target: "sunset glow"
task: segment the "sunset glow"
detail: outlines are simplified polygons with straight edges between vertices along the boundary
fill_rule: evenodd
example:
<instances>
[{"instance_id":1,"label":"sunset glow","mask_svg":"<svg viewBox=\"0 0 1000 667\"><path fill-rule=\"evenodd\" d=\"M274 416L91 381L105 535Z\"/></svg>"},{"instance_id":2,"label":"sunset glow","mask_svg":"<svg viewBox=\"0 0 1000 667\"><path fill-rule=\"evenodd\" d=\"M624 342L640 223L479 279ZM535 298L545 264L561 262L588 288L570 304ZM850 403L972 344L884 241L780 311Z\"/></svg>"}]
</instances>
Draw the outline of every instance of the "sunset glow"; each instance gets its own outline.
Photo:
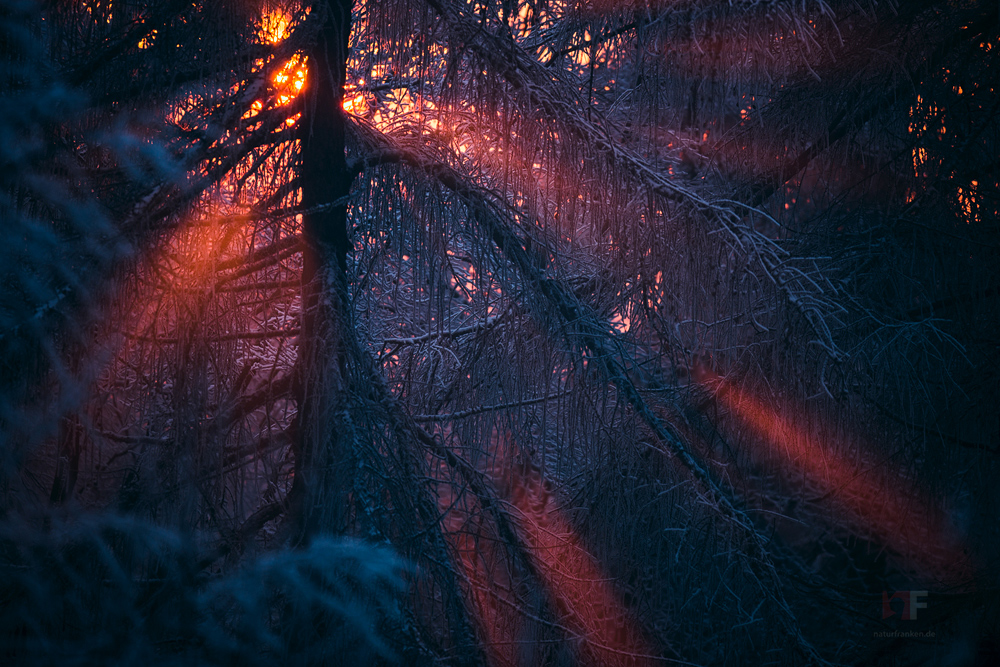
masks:
<instances>
[{"instance_id":1,"label":"sunset glow","mask_svg":"<svg viewBox=\"0 0 1000 667\"><path fill-rule=\"evenodd\" d=\"M291 19L289 14L279 9L272 9L264 14L261 18L261 25L259 33L260 39L266 43L275 44L279 43L285 39Z\"/></svg>"},{"instance_id":2,"label":"sunset glow","mask_svg":"<svg viewBox=\"0 0 1000 667\"><path fill-rule=\"evenodd\" d=\"M927 502L926 497L911 481L888 468L863 459L848 459L837 453L833 447L817 441L797 420L778 411L780 407L768 405L730 381L703 367L698 367L695 374L698 383L713 392L717 400L760 438L766 449L760 453L790 473L801 474L844 512L843 517L855 531L870 535L903 558L906 567L928 581L944 582L951 585L966 585L972 580L973 570L960 538L945 512L940 508ZM800 419L805 422L809 419L803 415Z\"/></svg>"},{"instance_id":3,"label":"sunset glow","mask_svg":"<svg viewBox=\"0 0 1000 667\"><path fill-rule=\"evenodd\" d=\"M656 663L653 652L633 618L620 602L612 581L585 547L566 518L556 505L556 498L537 469L514 462L509 436L500 436L496 442L491 473L504 501L510 503L520 539L535 571L543 583L546 600L571 635L565 639L579 640L579 664L606 667L642 667ZM520 641L536 619L520 617L516 612L515 580L511 578L503 550L496 548L502 541L489 513L483 511L479 501L466 498L457 503L448 484L439 486L439 501L443 509L448 508L445 521L446 532L466 580L466 595L476 612L475 619L489 649L490 663L497 667L511 667L524 664Z\"/></svg>"},{"instance_id":4,"label":"sunset glow","mask_svg":"<svg viewBox=\"0 0 1000 667\"><path fill-rule=\"evenodd\" d=\"M479 510L473 515L452 511L447 519L446 530L465 579L465 594L474 611L473 618L483 638L491 664L495 667L516 667L520 664L518 660L517 642L524 622L512 610L516 608L515 603L511 596L511 582L506 570L502 550L497 548L497 537Z\"/></svg>"},{"instance_id":5,"label":"sunset glow","mask_svg":"<svg viewBox=\"0 0 1000 667\"><path fill-rule=\"evenodd\" d=\"M0 442L0 653L8 663L190 665L423 664L439 667L599 667L1000 664L994 583L1000 574L1000 489L997 229L1000 224L1000 40L994 3L782 2L681 3L676 0L265 0L258 2L8 0L0 14L0 205L7 238L0 248Z\"/></svg>"},{"instance_id":6,"label":"sunset glow","mask_svg":"<svg viewBox=\"0 0 1000 667\"><path fill-rule=\"evenodd\" d=\"M529 465L513 463L508 436L500 441L494 468L501 477L500 486L508 490L510 502L517 511L522 538L535 567L544 582L548 599L572 633L582 640L579 658L583 664L591 665L640 667L654 664L652 651L630 614L620 603L612 581L578 537L567 517L557 508L557 497L547 485L541 472Z\"/></svg>"},{"instance_id":7,"label":"sunset glow","mask_svg":"<svg viewBox=\"0 0 1000 667\"><path fill-rule=\"evenodd\" d=\"M527 474L513 480L514 490L511 500L519 512L524 539L538 571L545 582L548 596L570 630L583 641L582 662L589 665L628 666L652 665L655 661L641 633L619 601L610 581L592 555L585 549L566 518L552 505L538 502L549 497L539 478Z\"/></svg>"}]
</instances>

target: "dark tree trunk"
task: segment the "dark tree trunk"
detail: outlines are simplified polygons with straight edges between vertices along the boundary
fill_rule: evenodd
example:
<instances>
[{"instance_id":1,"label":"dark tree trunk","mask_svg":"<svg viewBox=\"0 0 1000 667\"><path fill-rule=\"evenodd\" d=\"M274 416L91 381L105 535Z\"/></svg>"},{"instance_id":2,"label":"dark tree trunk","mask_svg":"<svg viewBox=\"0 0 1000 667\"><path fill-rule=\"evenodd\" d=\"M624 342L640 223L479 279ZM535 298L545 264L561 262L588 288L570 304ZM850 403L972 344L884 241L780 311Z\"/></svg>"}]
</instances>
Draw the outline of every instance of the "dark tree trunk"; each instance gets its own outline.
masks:
<instances>
[{"instance_id":1,"label":"dark tree trunk","mask_svg":"<svg viewBox=\"0 0 1000 667\"><path fill-rule=\"evenodd\" d=\"M65 503L72 497L75 491L79 470L79 464L83 443L85 431L78 414L74 413L60 419L59 431L57 441L57 453L56 470L50 494L50 502L54 505Z\"/></svg>"},{"instance_id":2,"label":"dark tree trunk","mask_svg":"<svg viewBox=\"0 0 1000 667\"><path fill-rule=\"evenodd\" d=\"M347 472L350 457L342 442L342 431L336 418L345 390L344 355L340 332L347 314L347 254L350 247L347 230L346 198L352 182L345 156L345 120L342 105L352 6L351 0L336 0L315 3L312 10L322 17L323 24L312 52L308 54L308 79L305 110L300 120L302 204L308 212L303 216L302 231L305 244L302 278L302 320L300 337L296 469L290 500L297 541L308 541L317 530L343 531L347 524Z\"/></svg>"}]
</instances>

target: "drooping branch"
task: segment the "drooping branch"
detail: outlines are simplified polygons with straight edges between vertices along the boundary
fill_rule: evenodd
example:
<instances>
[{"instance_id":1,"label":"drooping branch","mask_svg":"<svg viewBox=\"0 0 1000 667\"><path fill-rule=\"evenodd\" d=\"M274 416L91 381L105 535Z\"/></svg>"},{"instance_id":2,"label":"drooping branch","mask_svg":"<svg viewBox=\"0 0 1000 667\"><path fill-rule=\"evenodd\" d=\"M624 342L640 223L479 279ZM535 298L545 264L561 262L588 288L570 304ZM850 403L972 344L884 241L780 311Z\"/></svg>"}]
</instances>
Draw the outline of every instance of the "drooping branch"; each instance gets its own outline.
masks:
<instances>
[{"instance_id":1,"label":"drooping branch","mask_svg":"<svg viewBox=\"0 0 1000 667\"><path fill-rule=\"evenodd\" d=\"M750 546L748 564L761 580L762 588L782 612L785 627L802 653L812 663L827 664L799 629L797 620L785 600L780 579L768 555L766 538L759 534L750 518L695 457L677 431L657 415L630 378L624 353L607 332L612 330L611 323L580 301L573 291L546 274L545 267L539 265L539 253L529 252L514 229L516 217L498 196L470 182L453 167L426 159L415 152L392 145L388 137L360 130L368 141L382 142L383 154L398 156L401 162L450 191L466 206L470 216L508 262L513 265L524 280L559 317L569 334L568 342L601 371L605 379L612 384L652 432L662 446L654 449L675 458L695 479L722 516L731 521L746 535Z\"/></svg>"},{"instance_id":2,"label":"drooping branch","mask_svg":"<svg viewBox=\"0 0 1000 667\"><path fill-rule=\"evenodd\" d=\"M173 0L157 8L152 16L135 22L124 35L117 39L83 63L78 64L66 74L67 81L74 86L80 86L111 65L113 61L130 49L134 49L135 45L152 34L163 30L165 26L180 16L192 4L185 0Z\"/></svg>"},{"instance_id":3,"label":"drooping branch","mask_svg":"<svg viewBox=\"0 0 1000 667\"><path fill-rule=\"evenodd\" d=\"M748 206L754 208L761 206L778 190L800 174L815 160L843 139L854 135L886 109L892 108L908 89L912 88L913 82L921 77L921 70L930 70L937 64L943 61L948 53L960 45L977 43L996 26L999 19L997 13L991 11L981 15L978 19L947 36L913 66L906 80L896 85L885 87L874 94L857 94L848 98L847 106L834 115L826 131L814 139L809 146L784 162L777 171L777 175L770 183L757 185L752 188ZM912 12L915 7L907 7ZM845 49L855 45L845 45Z\"/></svg>"},{"instance_id":4,"label":"drooping branch","mask_svg":"<svg viewBox=\"0 0 1000 667\"><path fill-rule=\"evenodd\" d=\"M606 121L599 120L591 108L584 109L577 99L571 86L525 51L509 34L491 32L450 3L439 0L428 0L428 4L447 22L456 35L529 105L540 109L547 118L556 119L570 139L594 152L622 170L630 180L648 192L695 212L730 238L732 247L749 260L747 268L756 265L774 284L794 309L802 313L817 335L820 346L835 359L842 359L844 354L833 339L831 321L842 308L835 299L826 294L833 286L808 279L800 270L787 265L788 253L746 222L747 214L755 211L756 207L729 199L709 199L672 179L654 164L612 138Z\"/></svg>"},{"instance_id":5,"label":"drooping branch","mask_svg":"<svg viewBox=\"0 0 1000 667\"><path fill-rule=\"evenodd\" d=\"M415 345L432 340L443 338L453 338L479 332L492 327L501 318L493 316L488 318L483 322L463 327L450 331L434 332L406 338L385 338L383 342L387 344L400 345Z\"/></svg>"},{"instance_id":6,"label":"drooping branch","mask_svg":"<svg viewBox=\"0 0 1000 667\"><path fill-rule=\"evenodd\" d=\"M438 414L414 415L412 419L416 422L448 422L469 417L488 412L509 410L514 408L543 403L550 400L556 400L571 395L569 391L495 405L486 405L452 413Z\"/></svg>"}]
</instances>

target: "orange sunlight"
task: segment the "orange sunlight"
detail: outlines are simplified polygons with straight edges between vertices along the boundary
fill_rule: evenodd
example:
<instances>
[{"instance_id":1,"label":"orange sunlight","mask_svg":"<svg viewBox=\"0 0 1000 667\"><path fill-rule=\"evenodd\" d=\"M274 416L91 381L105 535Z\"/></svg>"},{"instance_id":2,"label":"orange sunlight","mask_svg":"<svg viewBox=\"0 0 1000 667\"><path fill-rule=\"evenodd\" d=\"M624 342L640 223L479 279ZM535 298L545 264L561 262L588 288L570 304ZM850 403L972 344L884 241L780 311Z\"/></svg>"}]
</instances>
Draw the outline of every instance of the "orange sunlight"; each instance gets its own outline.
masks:
<instances>
[{"instance_id":1,"label":"orange sunlight","mask_svg":"<svg viewBox=\"0 0 1000 667\"><path fill-rule=\"evenodd\" d=\"M472 616L486 650L489 663L495 667L517 667L521 662L516 651L518 638L522 633L522 620L517 613L517 605L511 594L513 587L503 548L498 547L499 541L495 525L484 512L478 499L468 494L461 494L448 479L448 473L443 468L438 471L438 502L443 514L442 527L463 576L463 592L472 609Z\"/></svg>"},{"instance_id":2,"label":"orange sunlight","mask_svg":"<svg viewBox=\"0 0 1000 667\"><path fill-rule=\"evenodd\" d=\"M707 368L697 366L692 374L697 382L714 393L718 401L754 431L766 444L765 456L800 473L819 488L824 498L829 496L846 512L846 519L858 529L868 532L881 543L904 559L904 565L926 580L957 586L967 585L973 578L973 568L959 537L944 511L928 503L918 489L900 474L868 461L860 462L847 459L815 440L803 426L777 413L775 409Z\"/></svg>"},{"instance_id":3,"label":"orange sunlight","mask_svg":"<svg viewBox=\"0 0 1000 667\"><path fill-rule=\"evenodd\" d=\"M598 562L587 550L556 503L557 499L546 487L541 471L529 464L513 464L502 450L507 448L502 443L497 452L496 467L503 479L501 485L509 490L509 498L519 518L521 536L538 574L543 581L548 598L570 632L581 640L579 658L583 664L591 665L636 667L653 664L655 659L640 629L619 601L611 580L602 571Z\"/></svg>"},{"instance_id":4,"label":"orange sunlight","mask_svg":"<svg viewBox=\"0 0 1000 667\"><path fill-rule=\"evenodd\" d=\"M274 104L278 106L286 106L295 99L305 86L307 71L305 58L300 54L295 54L283 64L279 70L271 77L271 94ZM287 37L291 19L289 14L278 9L274 9L264 13L261 17L258 38L263 42L274 45L279 43ZM243 116L244 120L251 119L259 114L265 107L265 99L258 99L252 102L250 110ZM296 114L285 121L288 126L293 126L302 114ZM254 67L261 68L266 62L260 58Z\"/></svg>"},{"instance_id":5,"label":"orange sunlight","mask_svg":"<svg viewBox=\"0 0 1000 667\"><path fill-rule=\"evenodd\" d=\"M636 667L654 664L656 660L638 625L619 601L611 581L583 545L547 487L539 470L531 465L515 463L510 452L510 436L494 435L495 457L489 473L493 477L501 499L508 502L521 543L544 587L543 593L576 648L580 665ZM489 663L497 667L512 667L535 662L525 651L532 651L531 625L539 620L524 617L514 593L518 579L510 572L503 540L493 520L485 513L478 499L467 495L458 497L443 468L437 476L439 504L445 513L444 530L464 578L464 592L474 612L475 621L488 652Z\"/></svg>"},{"instance_id":6,"label":"orange sunlight","mask_svg":"<svg viewBox=\"0 0 1000 667\"><path fill-rule=\"evenodd\" d=\"M280 9L275 8L267 11L262 15L260 29L258 35L261 41L272 44L276 44L282 41L286 37L291 17L288 13Z\"/></svg>"},{"instance_id":7,"label":"orange sunlight","mask_svg":"<svg viewBox=\"0 0 1000 667\"><path fill-rule=\"evenodd\" d=\"M482 521L476 522L470 519L470 524L459 527L449 526L449 536L466 580L466 595L471 601L475 610L474 619L481 633L484 645L488 648L490 662L497 667L514 667L520 664L516 649L521 624L512 610L516 608L514 600L509 599L510 582L504 567L504 556L497 547L497 538L486 534L486 528Z\"/></svg>"}]
</instances>

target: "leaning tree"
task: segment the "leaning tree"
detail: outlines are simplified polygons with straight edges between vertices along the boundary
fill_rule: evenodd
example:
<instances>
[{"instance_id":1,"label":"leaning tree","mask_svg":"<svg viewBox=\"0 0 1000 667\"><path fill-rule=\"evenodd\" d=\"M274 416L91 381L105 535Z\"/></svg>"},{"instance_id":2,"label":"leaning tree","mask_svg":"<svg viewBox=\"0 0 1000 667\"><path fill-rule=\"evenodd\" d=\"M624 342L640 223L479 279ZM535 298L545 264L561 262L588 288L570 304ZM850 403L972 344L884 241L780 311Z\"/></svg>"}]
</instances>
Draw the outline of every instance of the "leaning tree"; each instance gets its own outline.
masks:
<instances>
[{"instance_id":1,"label":"leaning tree","mask_svg":"<svg viewBox=\"0 0 1000 667\"><path fill-rule=\"evenodd\" d=\"M2 209L8 238L0 251L0 392L3 655L18 660L394 662L496 665L916 661L921 651L981 660L997 647L995 589L998 343L995 331L998 194L998 12L991 2L802 2L331 0L6 2L2 2ZM936 640L906 645L868 633L895 628L898 589L927 589Z\"/></svg>"}]
</instances>

